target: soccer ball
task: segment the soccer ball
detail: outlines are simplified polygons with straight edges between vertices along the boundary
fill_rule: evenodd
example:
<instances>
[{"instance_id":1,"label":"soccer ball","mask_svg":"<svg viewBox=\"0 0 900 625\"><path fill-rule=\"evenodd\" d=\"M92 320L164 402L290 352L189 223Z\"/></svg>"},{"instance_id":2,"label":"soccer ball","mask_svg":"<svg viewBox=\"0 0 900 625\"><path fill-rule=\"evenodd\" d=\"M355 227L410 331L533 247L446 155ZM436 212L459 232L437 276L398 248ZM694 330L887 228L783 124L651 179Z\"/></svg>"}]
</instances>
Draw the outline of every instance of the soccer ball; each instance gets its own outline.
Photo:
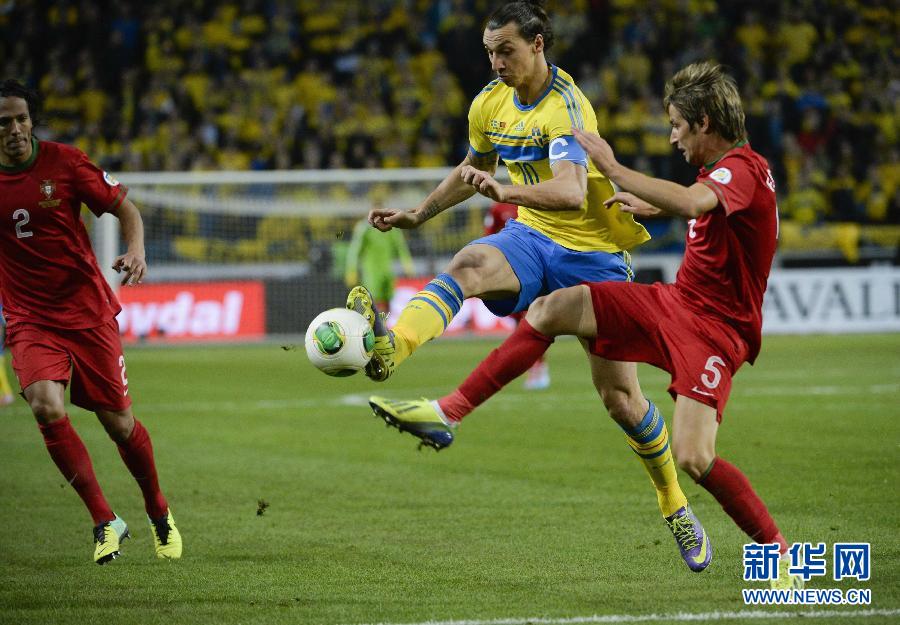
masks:
<instances>
[{"instance_id":1,"label":"soccer ball","mask_svg":"<svg viewBox=\"0 0 900 625\"><path fill-rule=\"evenodd\" d=\"M340 377L350 376L363 369L372 357L374 342L374 335L368 321L357 312L343 308L333 308L320 313L310 324L305 336L305 345L308 358L314 366L328 375Z\"/></svg>"}]
</instances>

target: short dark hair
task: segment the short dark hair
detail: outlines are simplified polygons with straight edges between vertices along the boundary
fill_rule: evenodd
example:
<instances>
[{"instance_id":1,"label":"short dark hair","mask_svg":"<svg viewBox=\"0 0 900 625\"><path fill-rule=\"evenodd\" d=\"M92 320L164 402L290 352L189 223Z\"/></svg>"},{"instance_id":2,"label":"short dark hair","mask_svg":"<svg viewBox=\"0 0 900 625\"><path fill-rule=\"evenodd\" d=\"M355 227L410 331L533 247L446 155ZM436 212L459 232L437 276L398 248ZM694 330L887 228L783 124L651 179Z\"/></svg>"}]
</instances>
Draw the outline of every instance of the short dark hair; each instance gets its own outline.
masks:
<instances>
[{"instance_id":1,"label":"short dark hair","mask_svg":"<svg viewBox=\"0 0 900 625\"><path fill-rule=\"evenodd\" d=\"M37 125L41 112L41 99L37 92L27 87L20 82L14 79L5 79L0 85L0 97L16 97L24 99L27 103L29 115L32 121L32 126Z\"/></svg>"},{"instance_id":2,"label":"short dark hair","mask_svg":"<svg viewBox=\"0 0 900 625\"><path fill-rule=\"evenodd\" d=\"M485 28L491 30L496 30L511 22L515 22L522 37L528 41L533 41L538 34L542 35L545 50L549 50L553 44L554 38L550 19L545 9L543 0L517 0L512 2L507 2L495 10L488 18Z\"/></svg>"}]
</instances>

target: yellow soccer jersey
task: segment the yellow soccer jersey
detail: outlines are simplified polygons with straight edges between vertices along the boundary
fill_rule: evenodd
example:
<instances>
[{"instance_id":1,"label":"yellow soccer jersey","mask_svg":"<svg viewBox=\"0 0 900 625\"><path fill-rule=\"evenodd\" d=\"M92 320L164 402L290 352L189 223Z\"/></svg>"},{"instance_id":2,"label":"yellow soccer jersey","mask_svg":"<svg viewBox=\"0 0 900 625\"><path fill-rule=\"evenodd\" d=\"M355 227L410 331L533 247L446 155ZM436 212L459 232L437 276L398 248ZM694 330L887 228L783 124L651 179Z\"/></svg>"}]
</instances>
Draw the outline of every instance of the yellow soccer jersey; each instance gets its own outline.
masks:
<instances>
[{"instance_id":1,"label":"yellow soccer jersey","mask_svg":"<svg viewBox=\"0 0 900 625\"><path fill-rule=\"evenodd\" d=\"M559 160L568 160L587 168L588 176L586 199L578 210L564 211L546 211L520 206L517 220L544 234L559 244L572 250L616 252L629 249L651 238L645 228L616 206L608 210L602 202L614 193L611 182L598 171L572 135L572 126L597 132L596 116L590 103L566 72L551 65L553 76L550 86L532 105L524 106L519 102L515 90L497 79L489 83L472 102L468 116L470 149L478 155L497 153L504 162L513 184L536 184L553 178L551 164Z\"/></svg>"}]
</instances>

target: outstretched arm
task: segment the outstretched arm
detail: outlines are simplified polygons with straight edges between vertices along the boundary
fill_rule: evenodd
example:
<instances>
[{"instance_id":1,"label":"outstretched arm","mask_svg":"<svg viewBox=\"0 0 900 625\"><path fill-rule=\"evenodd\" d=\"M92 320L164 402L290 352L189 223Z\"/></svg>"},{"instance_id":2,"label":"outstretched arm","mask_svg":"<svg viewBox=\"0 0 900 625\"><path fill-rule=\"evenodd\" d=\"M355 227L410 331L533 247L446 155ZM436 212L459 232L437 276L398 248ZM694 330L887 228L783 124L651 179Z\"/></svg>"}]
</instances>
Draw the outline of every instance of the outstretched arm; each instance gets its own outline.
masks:
<instances>
[{"instance_id":1,"label":"outstretched arm","mask_svg":"<svg viewBox=\"0 0 900 625\"><path fill-rule=\"evenodd\" d=\"M369 214L368 220L371 225L381 231L387 231L394 227L406 229L417 227L446 209L466 200L474 195L475 189L463 180L461 173L465 168L472 168L493 174L496 169L498 158L495 152L485 156L476 155L470 151L462 163L446 176L444 180L425 199L421 204L412 210L385 209L373 209Z\"/></svg>"},{"instance_id":2,"label":"outstretched arm","mask_svg":"<svg viewBox=\"0 0 900 625\"><path fill-rule=\"evenodd\" d=\"M630 205L633 210L623 209L634 214L645 216L662 213L692 219L712 210L718 205L718 199L713 191L703 184L696 183L688 187L673 182L651 177L626 167L618 163L609 144L597 134L585 132L573 127L573 134L591 158L597 168L622 189L644 201L642 206ZM660 212L646 212L655 209Z\"/></svg>"},{"instance_id":3,"label":"outstretched arm","mask_svg":"<svg viewBox=\"0 0 900 625\"><path fill-rule=\"evenodd\" d=\"M135 285L141 282L147 271L147 266L145 258L144 239L144 231L142 219L139 210L129 199L125 198L118 208L111 212L120 220L122 236L126 243L126 252L116 258L112 266L117 272L126 272L121 282L122 285Z\"/></svg>"}]
</instances>

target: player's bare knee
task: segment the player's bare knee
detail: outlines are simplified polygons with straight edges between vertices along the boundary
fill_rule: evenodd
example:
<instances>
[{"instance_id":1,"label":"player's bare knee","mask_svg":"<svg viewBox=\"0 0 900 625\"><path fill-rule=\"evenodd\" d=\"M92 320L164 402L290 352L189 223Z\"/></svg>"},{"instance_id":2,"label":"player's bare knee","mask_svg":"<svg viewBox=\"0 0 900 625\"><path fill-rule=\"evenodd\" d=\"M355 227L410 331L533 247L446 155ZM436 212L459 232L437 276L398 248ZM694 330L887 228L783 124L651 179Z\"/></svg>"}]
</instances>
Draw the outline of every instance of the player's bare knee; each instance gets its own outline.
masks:
<instances>
[{"instance_id":1,"label":"player's bare knee","mask_svg":"<svg viewBox=\"0 0 900 625\"><path fill-rule=\"evenodd\" d=\"M688 445L675 445L673 440L672 450L677 466L691 477L695 481L699 480L703 475L713 459L712 455L708 454L701 450Z\"/></svg>"},{"instance_id":2,"label":"player's bare knee","mask_svg":"<svg viewBox=\"0 0 900 625\"><path fill-rule=\"evenodd\" d=\"M66 416L65 407L62 403L40 396L29 399L29 405L34 416L38 423L45 425L61 419Z\"/></svg>"},{"instance_id":3,"label":"player's bare knee","mask_svg":"<svg viewBox=\"0 0 900 625\"><path fill-rule=\"evenodd\" d=\"M130 411L109 412L101 411L97 415L108 435L115 443L124 443L130 437L134 427L134 418Z\"/></svg>"},{"instance_id":4,"label":"player's bare knee","mask_svg":"<svg viewBox=\"0 0 900 625\"><path fill-rule=\"evenodd\" d=\"M458 284L467 298L470 293L483 293L482 282L482 275L485 262L484 254L465 248L455 255L448 266L446 271Z\"/></svg>"},{"instance_id":5,"label":"player's bare knee","mask_svg":"<svg viewBox=\"0 0 900 625\"><path fill-rule=\"evenodd\" d=\"M536 330L541 333L548 336L555 336L552 315L552 308L548 306L548 301L552 295L550 296L543 296L538 298L532 302L526 314L526 319L531 326Z\"/></svg>"},{"instance_id":6,"label":"player's bare knee","mask_svg":"<svg viewBox=\"0 0 900 625\"><path fill-rule=\"evenodd\" d=\"M636 413L632 406L632 402L629 394L626 390L617 388L597 388L606 409L612 419L621 425L630 426L637 425L641 420L641 415Z\"/></svg>"}]
</instances>

